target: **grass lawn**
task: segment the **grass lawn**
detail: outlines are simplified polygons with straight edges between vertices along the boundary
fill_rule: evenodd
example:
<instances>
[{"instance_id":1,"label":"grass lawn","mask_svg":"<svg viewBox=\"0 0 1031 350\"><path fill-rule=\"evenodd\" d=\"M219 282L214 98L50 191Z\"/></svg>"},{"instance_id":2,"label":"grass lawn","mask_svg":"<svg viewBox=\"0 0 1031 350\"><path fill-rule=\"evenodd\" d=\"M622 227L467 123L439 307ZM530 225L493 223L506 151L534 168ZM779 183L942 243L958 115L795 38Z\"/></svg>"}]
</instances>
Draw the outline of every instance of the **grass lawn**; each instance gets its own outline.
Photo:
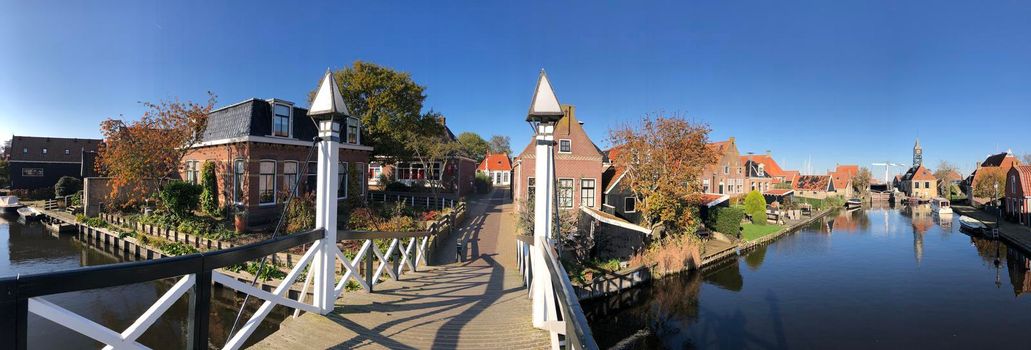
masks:
<instances>
[{"instance_id":1,"label":"grass lawn","mask_svg":"<svg viewBox=\"0 0 1031 350\"><path fill-rule=\"evenodd\" d=\"M745 240L751 241L776 232L782 229L784 227L780 225L771 224L763 225L758 225L750 223L742 224L742 238Z\"/></svg>"}]
</instances>

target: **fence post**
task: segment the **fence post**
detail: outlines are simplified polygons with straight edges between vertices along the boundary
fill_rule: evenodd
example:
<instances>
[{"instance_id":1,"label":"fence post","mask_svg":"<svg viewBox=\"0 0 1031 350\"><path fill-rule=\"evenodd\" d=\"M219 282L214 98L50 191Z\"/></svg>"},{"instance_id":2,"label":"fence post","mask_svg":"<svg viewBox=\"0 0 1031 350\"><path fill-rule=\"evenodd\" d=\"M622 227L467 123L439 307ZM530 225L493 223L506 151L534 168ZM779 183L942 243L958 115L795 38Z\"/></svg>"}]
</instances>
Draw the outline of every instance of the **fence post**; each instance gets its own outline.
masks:
<instances>
[{"instance_id":1,"label":"fence post","mask_svg":"<svg viewBox=\"0 0 1031 350\"><path fill-rule=\"evenodd\" d=\"M195 280L194 291L190 298L189 325L191 330L189 340L190 348L197 350L208 348L210 308L211 294L212 270L203 269L194 275L197 279Z\"/></svg>"}]
</instances>

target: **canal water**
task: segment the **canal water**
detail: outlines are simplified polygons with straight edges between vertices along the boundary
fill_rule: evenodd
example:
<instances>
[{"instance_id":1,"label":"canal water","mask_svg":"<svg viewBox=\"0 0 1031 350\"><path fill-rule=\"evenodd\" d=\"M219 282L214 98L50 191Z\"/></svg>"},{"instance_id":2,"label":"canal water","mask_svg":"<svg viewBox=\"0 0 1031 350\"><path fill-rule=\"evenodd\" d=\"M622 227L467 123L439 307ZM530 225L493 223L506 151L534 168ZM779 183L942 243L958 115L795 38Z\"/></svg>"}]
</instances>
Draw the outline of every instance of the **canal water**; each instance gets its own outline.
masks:
<instances>
[{"instance_id":1,"label":"canal water","mask_svg":"<svg viewBox=\"0 0 1031 350\"><path fill-rule=\"evenodd\" d=\"M600 347L691 349L867 349L872 348L913 349L1031 348L1031 275L1028 254L999 242L961 233L957 214L940 220L927 206L912 208L870 208L833 214L799 231L704 272L682 273L616 296L582 304Z\"/></svg>"},{"instance_id":2,"label":"canal water","mask_svg":"<svg viewBox=\"0 0 1031 350\"><path fill-rule=\"evenodd\" d=\"M70 235L54 236L38 223L19 223L16 216L2 215L0 219L0 277L72 269L80 267L117 263L125 261L115 253L84 244ZM175 283L176 278L109 288L44 296L45 299L120 333L130 325ZM188 292L139 338L140 343L153 349L187 349L189 298ZM28 344L30 349L95 349L104 345L43 318L30 314L28 322ZM213 292L210 339L211 347L219 348L225 343L237 310L243 298L227 288L214 287ZM254 342L273 332L290 311L277 306L249 341ZM246 321L258 304L252 297L241 322Z\"/></svg>"}]
</instances>

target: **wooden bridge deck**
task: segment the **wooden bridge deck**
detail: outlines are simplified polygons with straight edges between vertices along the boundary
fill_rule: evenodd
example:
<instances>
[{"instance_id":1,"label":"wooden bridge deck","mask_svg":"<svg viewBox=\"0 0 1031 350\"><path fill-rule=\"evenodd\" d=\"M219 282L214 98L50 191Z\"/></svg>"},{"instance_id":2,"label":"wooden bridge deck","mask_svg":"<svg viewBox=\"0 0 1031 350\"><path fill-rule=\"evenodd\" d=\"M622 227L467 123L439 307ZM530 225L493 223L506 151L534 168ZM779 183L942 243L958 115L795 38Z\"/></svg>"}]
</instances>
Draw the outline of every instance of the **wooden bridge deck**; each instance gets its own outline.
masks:
<instances>
[{"instance_id":1,"label":"wooden bridge deck","mask_svg":"<svg viewBox=\"0 0 1031 350\"><path fill-rule=\"evenodd\" d=\"M328 317L310 313L284 322L279 330L252 347L266 349L357 348L423 349L530 349L551 347L548 332L533 327L531 323L531 305L515 262L515 224L506 190L497 190L488 198L472 203L466 223L449 238L449 243L440 246L450 251L437 252L433 258L436 266L405 276L399 281L389 281L376 285L374 293L358 292L345 293L337 302L337 307ZM456 262L455 243L459 238L465 241L468 248L466 262Z\"/></svg>"}]
</instances>

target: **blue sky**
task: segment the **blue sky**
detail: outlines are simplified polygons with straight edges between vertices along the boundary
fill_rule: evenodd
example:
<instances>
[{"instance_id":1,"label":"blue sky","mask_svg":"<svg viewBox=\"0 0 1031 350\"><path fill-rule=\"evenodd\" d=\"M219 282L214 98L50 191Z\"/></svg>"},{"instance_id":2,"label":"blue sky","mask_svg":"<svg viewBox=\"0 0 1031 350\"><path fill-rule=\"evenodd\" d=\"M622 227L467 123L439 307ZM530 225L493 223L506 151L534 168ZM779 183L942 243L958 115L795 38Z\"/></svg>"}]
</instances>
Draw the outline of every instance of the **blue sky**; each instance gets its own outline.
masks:
<instances>
[{"instance_id":1,"label":"blue sky","mask_svg":"<svg viewBox=\"0 0 1031 350\"><path fill-rule=\"evenodd\" d=\"M302 104L326 67L339 68L359 58L406 71L427 88L426 107L445 113L453 130L511 136L514 150L524 147L531 133L524 120L538 70L546 68L562 103L574 104L590 135L604 148L609 128L649 113L677 113L712 126L714 140L735 136L742 152L772 152L784 168L799 168L810 155L816 172L844 163L865 164L885 160L909 163L914 137L920 137L929 166L945 158L968 170L987 153L1011 149L1018 154L1031 150L1031 3L1016 1L970 2L827 1L584 2L387 2L290 4L209 1L187 2L127 1L115 2L0 2L0 138L13 134L73 137L99 137L98 123L106 117L136 118L143 110L137 102L174 98L202 100L209 89L218 95L220 106L249 98L284 98Z\"/></svg>"}]
</instances>

